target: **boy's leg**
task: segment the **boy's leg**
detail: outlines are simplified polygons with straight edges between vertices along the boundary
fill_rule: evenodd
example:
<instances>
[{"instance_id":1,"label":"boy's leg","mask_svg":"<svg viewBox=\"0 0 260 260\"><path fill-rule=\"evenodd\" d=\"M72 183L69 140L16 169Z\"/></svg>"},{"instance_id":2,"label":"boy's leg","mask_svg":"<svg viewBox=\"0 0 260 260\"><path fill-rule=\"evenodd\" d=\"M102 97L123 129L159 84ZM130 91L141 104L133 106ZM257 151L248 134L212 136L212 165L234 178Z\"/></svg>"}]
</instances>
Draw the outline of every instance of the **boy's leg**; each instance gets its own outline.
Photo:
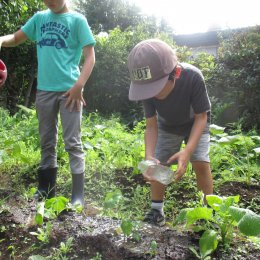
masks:
<instances>
[{"instance_id":1,"label":"boy's leg","mask_svg":"<svg viewBox=\"0 0 260 260\"><path fill-rule=\"evenodd\" d=\"M213 193L213 181L210 166L209 164L210 163L197 161L192 163L192 166L195 172L197 181L197 185L198 189L202 191L205 195L208 195Z\"/></svg>"},{"instance_id":2,"label":"boy's leg","mask_svg":"<svg viewBox=\"0 0 260 260\"><path fill-rule=\"evenodd\" d=\"M145 215L144 221L157 225L162 225L165 223L164 216L163 208L164 204L164 198L166 186L160 183L156 182L151 182L151 210ZM156 158L162 163L167 161L170 157L170 156L179 151L181 145L184 138L161 130L159 128L158 136L158 140L156 148Z\"/></svg>"},{"instance_id":3,"label":"boy's leg","mask_svg":"<svg viewBox=\"0 0 260 260\"><path fill-rule=\"evenodd\" d=\"M210 145L210 137L209 133L203 133L197 146L197 147L191 157L191 163L196 175L198 189L202 191L205 195L208 195L213 193L213 182L210 165L209 151Z\"/></svg>"},{"instance_id":4,"label":"boy's leg","mask_svg":"<svg viewBox=\"0 0 260 260\"><path fill-rule=\"evenodd\" d=\"M65 109L65 105L67 98L60 96L60 110L61 120L63 131L63 137L65 145L65 148L69 155L71 174L72 172L72 204L80 204L84 207L84 182L85 160L85 156L82 145L81 138L81 131L82 111L82 107L80 111L75 110L71 112L66 108Z\"/></svg>"},{"instance_id":5,"label":"boy's leg","mask_svg":"<svg viewBox=\"0 0 260 260\"><path fill-rule=\"evenodd\" d=\"M35 194L35 198L40 199L44 197L50 198L55 196L56 183L57 167L57 160L56 151L57 139L58 117L58 96L56 92L37 91L36 100L36 107L37 115L39 123L39 129L41 149L41 159L40 166L38 170L38 188Z\"/></svg>"},{"instance_id":6,"label":"boy's leg","mask_svg":"<svg viewBox=\"0 0 260 260\"><path fill-rule=\"evenodd\" d=\"M56 148L58 137L57 133L58 131L58 113L59 109L58 100L58 94L55 92L37 91L36 100L36 106L37 116L39 124L39 129L41 149L41 158L40 169L57 168L57 161Z\"/></svg>"},{"instance_id":7,"label":"boy's leg","mask_svg":"<svg viewBox=\"0 0 260 260\"><path fill-rule=\"evenodd\" d=\"M69 153L70 166L72 174L79 174L85 172L85 157L82 145L81 136L82 109L79 111L74 111L70 112L68 108L65 108L65 105L67 98L60 96L60 111L61 119L63 134L63 138L65 145L65 150Z\"/></svg>"}]
</instances>

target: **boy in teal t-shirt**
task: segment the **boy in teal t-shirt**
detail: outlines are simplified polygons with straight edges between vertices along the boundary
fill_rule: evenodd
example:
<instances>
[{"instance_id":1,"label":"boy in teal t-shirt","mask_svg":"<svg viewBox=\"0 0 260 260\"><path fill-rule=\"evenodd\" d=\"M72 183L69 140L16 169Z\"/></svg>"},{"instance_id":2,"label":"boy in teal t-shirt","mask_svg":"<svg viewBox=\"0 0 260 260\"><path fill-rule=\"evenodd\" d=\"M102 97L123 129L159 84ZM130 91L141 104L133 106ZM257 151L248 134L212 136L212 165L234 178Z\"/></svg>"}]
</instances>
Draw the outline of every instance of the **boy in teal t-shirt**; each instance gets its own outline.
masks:
<instances>
[{"instance_id":1,"label":"boy in teal t-shirt","mask_svg":"<svg viewBox=\"0 0 260 260\"><path fill-rule=\"evenodd\" d=\"M37 46L38 71L37 80L36 108L39 125L39 129L41 144L41 159L40 166L38 170L38 189L35 195L37 198L44 197L50 198L55 196L57 168L57 156L56 152L58 125L58 115L59 113L63 130L63 139L65 144L65 148L69 155L70 167L72 174L72 204L79 204L84 206L84 182L85 158L81 140L81 133L82 105L86 105L83 96L83 89L91 73L95 63L95 58L94 45L96 43L86 19L83 15L69 10L66 0L43 0L48 10L38 12L19 30L13 34L0 37L0 47L14 47L25 42L28 39L36 42ZM82 52L84 56L84 63L80 72L79 68L79 64Z\"/></svg>"}]
</instances>

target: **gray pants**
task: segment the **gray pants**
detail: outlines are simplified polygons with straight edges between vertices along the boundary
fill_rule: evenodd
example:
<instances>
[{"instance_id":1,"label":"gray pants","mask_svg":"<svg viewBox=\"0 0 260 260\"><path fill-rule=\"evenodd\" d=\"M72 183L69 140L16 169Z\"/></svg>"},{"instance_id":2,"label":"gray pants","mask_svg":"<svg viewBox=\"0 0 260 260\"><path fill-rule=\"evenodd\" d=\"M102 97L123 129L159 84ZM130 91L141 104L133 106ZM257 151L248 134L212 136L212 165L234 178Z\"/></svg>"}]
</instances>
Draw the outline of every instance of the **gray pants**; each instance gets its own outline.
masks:
<instances>
[{"instance_id":1,"label":"gray pants","mask_svg":"<svg viewBox=\"0 0 260 260\"><path fill-rule=\"evenodd\" d=\"M65 149L69 155L70 166L72 174L79 174L85 172L85 158L81 140L81 130L82 110L69 112L65 105L67 98L63 97L64 92L50 92L38 90L36 96L36 108L39 124L39 128L41 148L41 157L40 168L44 169L57 167L57 156L56 149L58 138L58 115L60 115L63 133L63 138L65 145Z\"/></svg>"}]
</instances>

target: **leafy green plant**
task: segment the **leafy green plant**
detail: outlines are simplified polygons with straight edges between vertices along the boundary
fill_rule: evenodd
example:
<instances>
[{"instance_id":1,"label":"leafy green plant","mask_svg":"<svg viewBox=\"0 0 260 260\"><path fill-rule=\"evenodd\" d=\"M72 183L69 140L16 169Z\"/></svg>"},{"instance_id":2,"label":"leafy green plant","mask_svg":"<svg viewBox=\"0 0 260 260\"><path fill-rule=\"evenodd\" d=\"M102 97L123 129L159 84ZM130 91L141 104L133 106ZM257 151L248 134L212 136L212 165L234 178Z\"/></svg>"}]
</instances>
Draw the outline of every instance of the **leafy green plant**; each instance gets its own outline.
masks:
<instances>
[{"instance_id":1,"label":"leafy green plant","mask_svg":"<svg viewBox=\"0 0 260 260\"><path fill-rule=\"evenodd\" d=\"M31 235L34 235L38 237L36 238L40 241L45 244L49 244L50 240L49 241L52 229L52 224L50 221L46 223L46 225L41 228L37 228L37 232L30 232Z\"/></svg>"},{"instance_id":2,"label":"leafy green plant","mask_svg":"<svg viewBox=\"0 0 260 260\"><path fill-rule=\"evenodd\" d=\"M73 237L70 237L65 243L63 242L60 243L60 247L58 249L56 248L52 249L54 250L54 254L52 255L52 259L57 260L67 260L70 258L67 258L67 254L71 252L72 251L73 243Z\"/></svg>"},{"instance_id":3,"label":"leafy green plant","mask_svg":"<svg viewBox=\"0 0 260 260\"><path fill-rule=\"evenodd\" d=\"M44 217L46 217L48 219L53 219L57 217L61 212L69 208L68 204L69 200L66 198L61 196L57 196L59 197L56 197L42 201L37 204L37 210L35 218L36 224L41 225L43 224Z\"/></svg>"},{"instance_id":4,"label":"leafy green plant","mask_svg":"<svg viewBox=\"0 0 260 260\"><path fill-rule=\"evenodd\" d=\"M124 235L124 239L125 239L131 235L134 240L138 241L140 240L140 236L138 232L137 231L139 228L139 223L136 221L131 220L128 218L124 218L122 211L124 208L124 204L126 200L123 196L120 190L115 190L115 191L107 193L107 194L104 201L104 214L109 214L110 216L114 215L118 218L119 218L123 219L121 221L120 228Z\"/></svg>"},{"instance_id":5,"label":"leafy green plant","mask_svg":"<svg viewBox=\"0 0 260 260\"><path fill-rule=\"evenodd\" d=\"M215 195L207 195L206 198L210 208L204 207L187 208L182 210L176 219L175 224L179 223L186 222L186 227L193 225L193 231L203 231L203 234L199 242L200 248L200 252L195 255L199 256L203 260L209 255L216 250L219 240L224 246L229 246L232 240L235 227L237 226L240 232L247 236L256 236L260 234L260 216L250 210L241 208L234 206L239 200L239 196L222 197ZM196 249L190 249L195 253Z\"/></svg>"},{"instance_id":6,"label":"leafy green plant","mask_svg":"<svg viewBox=\"0 0 260 260\"><path fill-rule=\"evenodd\" d=\"M230 135L224 132L224 128L216 125L211 125L210 130L212 135L211 158L211 164L213 169L215 168L219 170L223 173L224 179L227 174L227 180L235 179L236 180L241 180L245 182L249 185L255 180L259 179L259 163L258 148L260 144L260 140L259 136L250 135L248 136L242 134Z\"/></svg>"}]
</instances>

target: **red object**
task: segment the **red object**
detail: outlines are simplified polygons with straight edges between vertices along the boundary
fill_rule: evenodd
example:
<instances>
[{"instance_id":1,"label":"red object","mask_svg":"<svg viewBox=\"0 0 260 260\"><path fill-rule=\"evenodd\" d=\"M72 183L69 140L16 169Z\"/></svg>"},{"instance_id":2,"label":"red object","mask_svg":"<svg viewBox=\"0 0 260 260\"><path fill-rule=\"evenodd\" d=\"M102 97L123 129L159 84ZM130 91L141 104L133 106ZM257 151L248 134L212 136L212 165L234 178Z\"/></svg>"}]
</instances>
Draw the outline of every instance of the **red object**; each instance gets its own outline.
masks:
<instances>
[{"instance_id":1,"label":"red object","mask_svg":"<svg viewBox=\"0 0 260 260\"><path fill-rule=\"evenodd\" d=\"M4 84L6 80L7 76L7 69L5 64L0 58L0 86L1 88Z\"/></svg>"},{"instance_id":2,"label":"red object","mask_svg":"<svg viewBox=\"0 0 260 260\"><path fill-rule=\"evenodd\" d=\"M175 78L178 79L179 79L181 74L182 68L181 66L177 66L175 70Z\"/></svg>"}]
</instances>

